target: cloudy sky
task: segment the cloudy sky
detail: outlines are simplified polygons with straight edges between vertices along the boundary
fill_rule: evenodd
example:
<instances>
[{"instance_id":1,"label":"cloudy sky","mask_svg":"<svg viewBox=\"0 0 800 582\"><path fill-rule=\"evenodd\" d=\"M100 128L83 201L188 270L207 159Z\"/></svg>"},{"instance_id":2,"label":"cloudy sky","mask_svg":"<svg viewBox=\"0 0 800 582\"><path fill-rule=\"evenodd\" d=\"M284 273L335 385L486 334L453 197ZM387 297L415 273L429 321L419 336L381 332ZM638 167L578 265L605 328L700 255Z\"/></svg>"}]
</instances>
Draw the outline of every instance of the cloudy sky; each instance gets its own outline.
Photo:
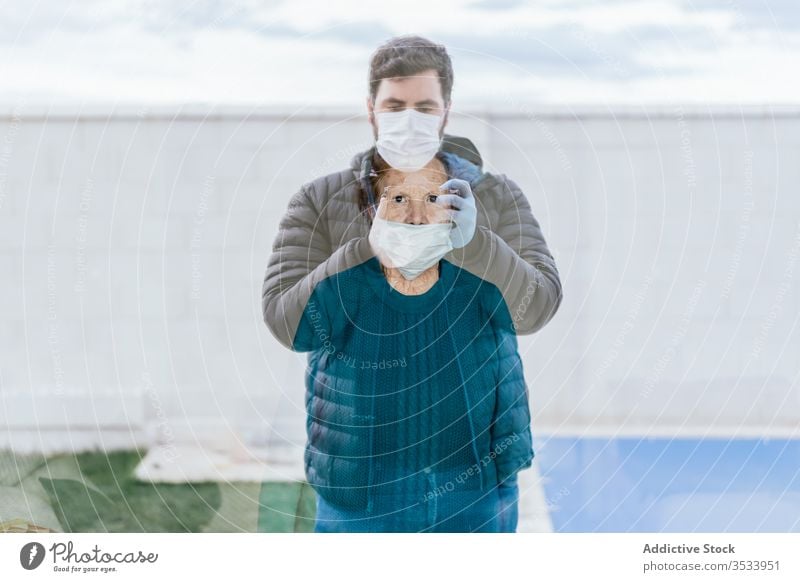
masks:
<instances>
[{"instance_id":1,"label":"cloudy sky","mask_svg":"<svg viewBox=\"0 0 800 582\"><path fill-rule=\"evenodd\" d=\"M686 102L797 104L800 100L800 4L795 0L668 0L631 2L623 0L427 0L392 3L339 0L320 1L188 0L0 0L0 103L134 103L159 104L190 103L249 105L319 105L363 106L370 53L383 41L397 34L417 33L448 46L455 67L454 106L494 104L505 98L541 103L663 103Z\"/></svg>"}]
</instances>

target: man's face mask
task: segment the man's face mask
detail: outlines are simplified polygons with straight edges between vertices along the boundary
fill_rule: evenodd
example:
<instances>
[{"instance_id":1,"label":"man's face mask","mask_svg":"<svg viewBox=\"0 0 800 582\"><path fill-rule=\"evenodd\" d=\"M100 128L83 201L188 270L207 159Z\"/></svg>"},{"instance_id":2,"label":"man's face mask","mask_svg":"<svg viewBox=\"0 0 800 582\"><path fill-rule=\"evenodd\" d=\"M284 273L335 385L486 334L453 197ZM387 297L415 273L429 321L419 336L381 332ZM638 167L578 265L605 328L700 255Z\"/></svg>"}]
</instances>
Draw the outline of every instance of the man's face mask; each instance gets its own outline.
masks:
<instances>
[{"instance_id":1,"label":"man's face mask","mask_svg":"<svg viewBox=\"0 0 800 582\"><path fill-rule=\"evenodd\" d=\"M400 111L382 111L374 113L378 128L378 137L376 141L376 147L378 152L387 163L394 168L404 172L413 172L423 168L435 155L441 146L440 127L443 117L439 115L422 113L411 107Z\"/></svg>"}]
</instances>

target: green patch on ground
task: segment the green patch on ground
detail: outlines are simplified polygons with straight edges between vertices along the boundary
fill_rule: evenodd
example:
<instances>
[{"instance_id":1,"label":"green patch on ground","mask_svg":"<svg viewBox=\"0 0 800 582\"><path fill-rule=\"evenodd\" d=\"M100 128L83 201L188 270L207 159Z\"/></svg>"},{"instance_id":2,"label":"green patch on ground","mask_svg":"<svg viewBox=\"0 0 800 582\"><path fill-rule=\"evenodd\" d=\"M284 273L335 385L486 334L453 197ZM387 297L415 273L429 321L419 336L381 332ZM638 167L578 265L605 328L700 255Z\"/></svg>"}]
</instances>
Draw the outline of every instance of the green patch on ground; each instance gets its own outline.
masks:
<instances>
[{"instance_id":1,"label":"green patch on ground","mask_svg":"<svg viewBox=\"0 0 800 582\"><path fill-rule=\"evenodd\" d=\"M207 482L176 484L142 482L135 479L134 470L144 456L144 451L96 452L25 459L0 450L0 485L5 503L0 504L0 523L21 518L33 524L65 532L312 532L316 508L315 492L307 483L289 483Z\"/></svg>"}]
</instances>

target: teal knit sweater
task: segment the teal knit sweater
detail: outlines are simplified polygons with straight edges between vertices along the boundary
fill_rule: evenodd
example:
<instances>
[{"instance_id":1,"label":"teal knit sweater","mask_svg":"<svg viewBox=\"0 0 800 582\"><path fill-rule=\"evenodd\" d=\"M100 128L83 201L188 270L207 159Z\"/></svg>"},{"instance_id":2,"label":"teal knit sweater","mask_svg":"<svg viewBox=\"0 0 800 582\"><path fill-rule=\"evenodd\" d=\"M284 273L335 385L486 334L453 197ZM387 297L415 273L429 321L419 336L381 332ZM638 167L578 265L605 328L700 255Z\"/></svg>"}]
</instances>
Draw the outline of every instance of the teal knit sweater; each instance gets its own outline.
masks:
<instances>
[{"instance_id":1,"label":"teal knit sweater","mask_svg":"<svg viewBox=\"0 0 800 582\"><path fill-rule=\"evenodd\" d=\"M311 295L294 338L293 350L309 353L306 375L307 441L304 466L308 481L330 504L374 511L381 500L391 499L393 504L423 500L447 491L489 491L508 479L513 483L519 470L530 466L533 458L527 390L511 315L498 288L443 259L439 262L440 279L422 295L404 295L393 289L386 279L376 257L321 281Z\"/></svg>"}]
</instances>

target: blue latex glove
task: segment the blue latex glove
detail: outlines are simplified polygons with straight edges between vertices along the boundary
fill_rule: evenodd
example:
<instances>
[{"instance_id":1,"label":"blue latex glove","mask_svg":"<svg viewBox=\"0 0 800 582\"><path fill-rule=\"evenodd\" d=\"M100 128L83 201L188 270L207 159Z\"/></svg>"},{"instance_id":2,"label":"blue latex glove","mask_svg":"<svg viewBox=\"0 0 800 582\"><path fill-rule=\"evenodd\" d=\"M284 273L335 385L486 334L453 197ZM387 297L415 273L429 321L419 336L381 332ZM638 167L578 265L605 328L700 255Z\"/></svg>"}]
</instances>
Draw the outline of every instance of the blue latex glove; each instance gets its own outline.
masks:
<instances>
[{"instance_id":1,"label":"blue latex glove","mask_svg":"<svg viewBox=\"0 0 800 582\"><path fill-rule=\"evenodd\" d=\"M451 232L451 241L454 248L461 248L467 245L472 239L475 232L477 217L477 211L474 197L470 185L467 181L459 179L451 179L440 185L439 190L447 192L454 189L457 193L443 194L437 195L437 202L453 208L448 210L455 225Z\"/></svg>"}]
</instances>

